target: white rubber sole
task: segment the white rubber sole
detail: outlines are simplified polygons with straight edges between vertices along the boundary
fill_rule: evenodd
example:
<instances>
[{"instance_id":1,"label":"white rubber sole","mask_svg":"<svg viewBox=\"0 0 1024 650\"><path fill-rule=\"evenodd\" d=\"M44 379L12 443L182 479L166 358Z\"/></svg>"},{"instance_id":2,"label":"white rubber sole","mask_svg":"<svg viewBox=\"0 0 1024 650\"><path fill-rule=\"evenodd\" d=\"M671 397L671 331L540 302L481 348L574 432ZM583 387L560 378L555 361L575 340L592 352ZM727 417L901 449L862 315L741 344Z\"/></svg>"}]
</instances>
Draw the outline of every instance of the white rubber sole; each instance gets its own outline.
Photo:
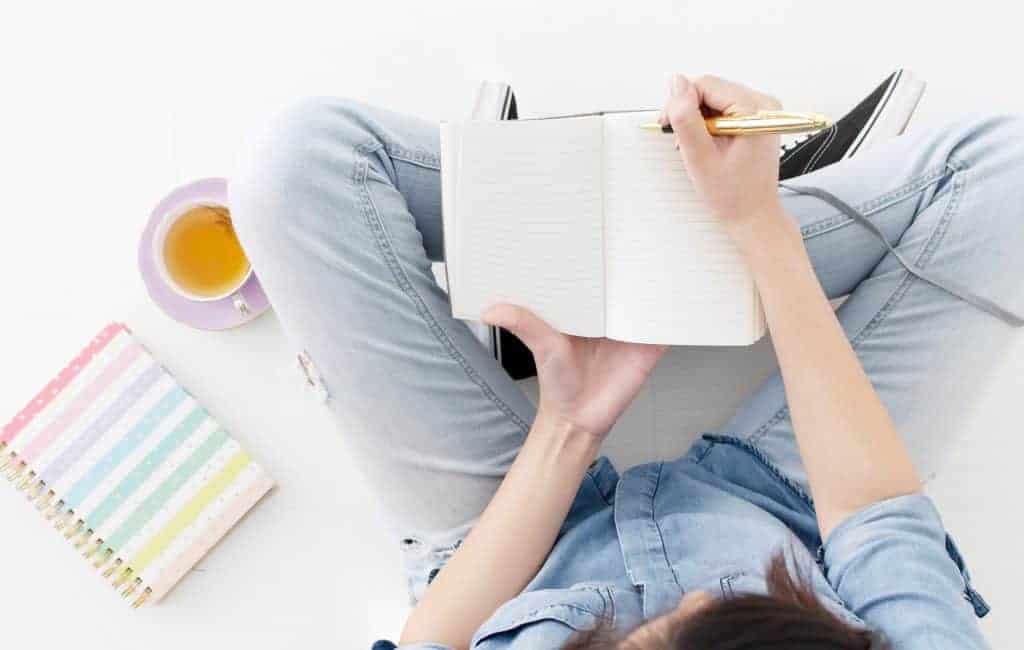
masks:
<instances>
[{"instance_id":1,"label":"white rubber sole","mask_svg":"<svg viewBox=\"0 0 1024 650\"><path fill-rule=\"evenodd\" d=\"M843 158L848 158L877 144L893 138L903 133L911 118L924 92L926 85L924 81L918 78L910 70L900 69L883 98L876 107L866 126L857 139L848 149Z\"/></svg>"}]
</instances>

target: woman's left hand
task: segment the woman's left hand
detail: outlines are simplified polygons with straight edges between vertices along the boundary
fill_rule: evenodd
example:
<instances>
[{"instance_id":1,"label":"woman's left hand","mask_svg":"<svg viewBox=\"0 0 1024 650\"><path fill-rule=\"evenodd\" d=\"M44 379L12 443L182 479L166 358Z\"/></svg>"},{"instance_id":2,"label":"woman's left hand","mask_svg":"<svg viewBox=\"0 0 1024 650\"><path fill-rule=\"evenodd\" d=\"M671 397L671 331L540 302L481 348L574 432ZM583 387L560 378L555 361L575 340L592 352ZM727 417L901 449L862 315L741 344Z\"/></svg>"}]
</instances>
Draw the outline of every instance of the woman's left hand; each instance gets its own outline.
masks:
<instances>
[{"instance_id":1,"label":"woman's left hand","mask_svg":"<svg viewBox=\"0 0 1024 650\"><path fill-rule=\"evenodd\" d=\"M620 342L604 338L586 338L559 333L527 309L507 304L491 306L482 316L483 323L502 327L516 335L530 348L536 363L540 388L538 416L571 425L574 429L593 436L599 441L605 437L618 418L631 402L668 346Z\"/></svg>"},{"instance_id":2,"label":"woman's left hand","mask_svg":"<svg viewBox=\"0 0 1024 650\"><path fill-rule=\"evenodd\" d=\"M423 643L436 647L467 648L477 630L498 607L517 596L536 575L548 556L602 440L636 394L666 348L564 335L524 308L503 304L490 307L482 316L483 322L504 327L518 336L534 353L540 384L540 404L529 434L493 497L460 547L434 580L410 616L403 631L400 645Z\"/></svg>"}]
</instances>

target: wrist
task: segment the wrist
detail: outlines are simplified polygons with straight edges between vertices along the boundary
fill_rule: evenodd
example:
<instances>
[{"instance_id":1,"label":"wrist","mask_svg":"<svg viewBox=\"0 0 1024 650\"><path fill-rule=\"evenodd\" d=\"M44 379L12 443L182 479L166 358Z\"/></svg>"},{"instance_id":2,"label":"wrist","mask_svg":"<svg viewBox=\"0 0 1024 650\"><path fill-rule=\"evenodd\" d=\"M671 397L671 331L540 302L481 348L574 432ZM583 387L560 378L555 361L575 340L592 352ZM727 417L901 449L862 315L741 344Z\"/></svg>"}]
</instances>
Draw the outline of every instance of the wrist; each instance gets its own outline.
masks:
<instances>
[{"instance_id":1,"label":"wrist","mask_svg":"<svg viewBox=\"0 0 1024 650\"><path fill-rule=\"evenodd\" d=\"M596 456L605 436L592 433L571 420L557 413L549 411L542 405L538 410L528 438L539 441L547 448L549 453L561 456L583 460L589 465Z\"/></svg>"},{"instance_id":2,"label":"wrist","mask_svg":"<svg viewBox=\"0 0 1024 650\"><path fill-rule=\"evenodd\" d=\"M744 257L749 259L763 253L777 250L778 246L795 240L802 241L797 222L786 213L780 203L776 202L742 220L729 223L727 230L732 240Z\"/></svg>"}]
</instances>

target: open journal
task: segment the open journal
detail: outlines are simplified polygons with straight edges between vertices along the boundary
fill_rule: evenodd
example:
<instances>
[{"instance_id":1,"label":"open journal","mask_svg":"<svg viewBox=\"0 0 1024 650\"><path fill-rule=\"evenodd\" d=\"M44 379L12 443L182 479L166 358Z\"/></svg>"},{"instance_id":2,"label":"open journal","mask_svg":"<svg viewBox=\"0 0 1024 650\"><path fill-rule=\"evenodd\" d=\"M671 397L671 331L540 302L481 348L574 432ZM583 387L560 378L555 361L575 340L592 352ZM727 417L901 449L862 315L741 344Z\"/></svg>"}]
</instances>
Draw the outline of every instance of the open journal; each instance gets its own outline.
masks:
<instances>
[{"instance_id":1,"label":"open journal","mask_svg":"<svg viewBox=\"0 0 1024 650\"><path fill-rule=\"evenodd\" d=\"M640 129L638 125L656 120L657 112L627 112L552 119L491 122L442 123L441 138L444 236L453 316L476 319L489 304L508 302L529 308L558 330L576 335L678 345L748 345L765 334L764 316L751 274L725 231L697 195L670 136Z\"/></svg>"}]
</instances>

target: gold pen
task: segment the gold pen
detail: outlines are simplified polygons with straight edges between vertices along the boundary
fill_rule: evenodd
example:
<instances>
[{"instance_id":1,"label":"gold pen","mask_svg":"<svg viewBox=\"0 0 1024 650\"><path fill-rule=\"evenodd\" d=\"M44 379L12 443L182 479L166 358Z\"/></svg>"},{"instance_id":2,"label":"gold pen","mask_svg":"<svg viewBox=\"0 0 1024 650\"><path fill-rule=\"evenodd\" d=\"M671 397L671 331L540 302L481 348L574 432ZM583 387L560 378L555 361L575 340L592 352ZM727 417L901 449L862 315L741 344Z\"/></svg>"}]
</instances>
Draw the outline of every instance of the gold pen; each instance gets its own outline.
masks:
<instances>
[{"instance_id":1,"label":"gold pen","mask_svg":"<svg viewBox=\"0 0 1024 650\"><path fill-rule=\"evenodd\" d=\"M814 113L799 113L779 111L760 111L752 115L720 116L705 118L705 125L711 135L737 135L783 133L801 133L817 131L831 126L832 122L827 116ZM658 131L665 133L673 133L672 126L655 123L640 124L641 129Z\"/></svg>"}]
</instances>

